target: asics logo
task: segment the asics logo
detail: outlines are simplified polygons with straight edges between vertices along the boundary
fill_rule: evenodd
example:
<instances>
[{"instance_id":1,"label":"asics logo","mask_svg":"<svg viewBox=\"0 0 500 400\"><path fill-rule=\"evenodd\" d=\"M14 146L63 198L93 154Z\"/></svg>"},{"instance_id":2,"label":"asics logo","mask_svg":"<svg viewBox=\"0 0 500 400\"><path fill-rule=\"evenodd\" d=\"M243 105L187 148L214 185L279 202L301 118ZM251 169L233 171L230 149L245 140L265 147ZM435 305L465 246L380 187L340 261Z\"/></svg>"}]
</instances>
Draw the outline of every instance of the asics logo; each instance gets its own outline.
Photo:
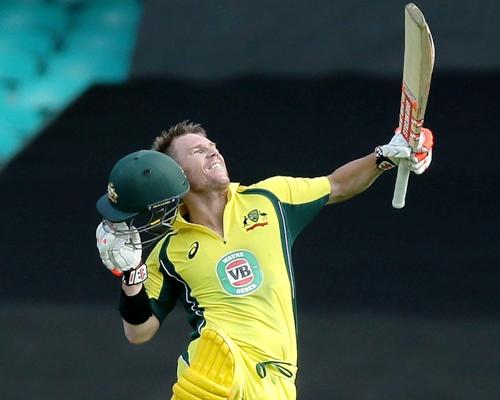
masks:
<instances>
[{"instance_id":1,"label":"asics logo","mask_svg":"<svg viewBox=\"0 0 500 400\"><path fill-rule=\"evenodd\" d=\"M199 243L200 242L196 241L190 246L188 253L188 257L189 259L193 259L195 256L199 248Z\"/></svg>"}]
</instances>

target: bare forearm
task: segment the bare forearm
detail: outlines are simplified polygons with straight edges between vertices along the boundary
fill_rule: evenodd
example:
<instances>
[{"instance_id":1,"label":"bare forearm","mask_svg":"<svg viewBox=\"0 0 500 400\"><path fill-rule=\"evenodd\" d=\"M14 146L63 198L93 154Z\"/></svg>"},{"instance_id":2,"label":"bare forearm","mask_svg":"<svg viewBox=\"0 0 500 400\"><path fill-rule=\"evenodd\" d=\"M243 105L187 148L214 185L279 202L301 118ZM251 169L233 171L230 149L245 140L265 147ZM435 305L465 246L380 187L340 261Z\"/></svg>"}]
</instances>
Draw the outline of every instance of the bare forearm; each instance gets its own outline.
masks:
<instances>
[{"instance_id":1,"label":"bare forearm","mask_svg":"<svg viewBox=\"0 0 500 400\"><path fill-rule=\"evenodd\" d=\"M146 342L150 340L158 330L160 325L158 320L153 314L147 321L139 325L133 325L123 320L124 333L128 341L133 344L141 344Z\"/></svg>"},{"instance_id":2,"label":"bare forearm","mask_svg":"<svg viewBox=\"0 0 500 400\"><path fill-rule=\"evenodd\" d=\"M337 203L351 198L369 188L374 181L381 175L383 171L376 167L376 158L375 154L370 154L366 156L352 161L336 169L332 174L328 175L331 186L331 192L328 204Z\"/></svg>"}]
</instances>

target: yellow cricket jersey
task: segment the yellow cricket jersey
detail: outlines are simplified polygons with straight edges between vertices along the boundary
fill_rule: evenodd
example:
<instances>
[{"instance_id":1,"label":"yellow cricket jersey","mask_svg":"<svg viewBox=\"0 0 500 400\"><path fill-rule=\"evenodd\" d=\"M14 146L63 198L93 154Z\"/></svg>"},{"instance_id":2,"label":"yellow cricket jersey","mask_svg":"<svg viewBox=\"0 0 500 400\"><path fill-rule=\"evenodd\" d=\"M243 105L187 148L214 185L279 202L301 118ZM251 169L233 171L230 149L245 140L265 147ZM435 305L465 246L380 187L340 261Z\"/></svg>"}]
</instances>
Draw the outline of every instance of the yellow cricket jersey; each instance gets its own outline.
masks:
<instances>
[{"instance_id":1,"label":"yellow cricket jersey","mask_svg":"<svg viewBox=\"0 0 500 400\"><path fill-rule=\"evenodd\" d=\"M295 238L327 201L330 193L330 185L327 177L311 178L274 177L247 187L231 182L228 192L228 199L223 216L224 238L220 236L207 227L189 222L182 216L178 216L170 233L156 245L146 262L150 278L144 283L152 305L153 312L161 322L179 299L189 313L190 322L194 329L193 338L198 337L201 329L206 326L222 330L244 351L249 351L263 359L282 360L295 365L297 360L294 277L291 256L291 247Z\"/></svg>"}]
</instances>

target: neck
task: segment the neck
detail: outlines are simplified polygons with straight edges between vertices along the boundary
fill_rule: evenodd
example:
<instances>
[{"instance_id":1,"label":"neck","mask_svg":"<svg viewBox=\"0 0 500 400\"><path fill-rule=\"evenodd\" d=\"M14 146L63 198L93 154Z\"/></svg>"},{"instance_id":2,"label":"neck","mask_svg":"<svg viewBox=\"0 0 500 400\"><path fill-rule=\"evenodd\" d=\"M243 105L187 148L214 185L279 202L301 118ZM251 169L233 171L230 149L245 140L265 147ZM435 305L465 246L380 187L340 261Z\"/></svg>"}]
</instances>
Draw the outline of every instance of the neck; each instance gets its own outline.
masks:
<instances>
[{"instance_id":1,"label":"neck","mask_svg":"<svg viewBox=\"0 0 500 400\"><path fill-rule=\"evenodd\" d=\"M227 202L227 188L223 191L205 193L196 193L190 192L183 198L183 202L188 211L190 222L203 225L213 230L223 238L223 214L225 206Z\"/></svg>"}]
</instances>

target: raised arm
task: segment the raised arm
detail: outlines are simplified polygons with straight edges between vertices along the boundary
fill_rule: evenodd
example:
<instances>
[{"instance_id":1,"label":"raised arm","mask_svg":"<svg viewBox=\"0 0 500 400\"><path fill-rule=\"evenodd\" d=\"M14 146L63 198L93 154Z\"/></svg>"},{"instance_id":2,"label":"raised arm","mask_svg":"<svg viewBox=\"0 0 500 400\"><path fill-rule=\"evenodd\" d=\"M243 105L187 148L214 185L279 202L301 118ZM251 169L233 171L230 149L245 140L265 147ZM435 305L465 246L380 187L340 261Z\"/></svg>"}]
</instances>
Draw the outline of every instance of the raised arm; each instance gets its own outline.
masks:
<instances>
[{"instance_id":1,"label":"raised arm","mask_svg":"<svg viewBox=\"0 0 500 400\"><path fill-rule=\"evenodd\" d=\"M366 156L352 161L338 168L328 176L330 182L331 190L330 196L327 204L338 203L349 199L369 188L374 181L383 173L383 170L378 168L376 163L377 159L375 154L370 154Z\"/></svg>"},{"instance_id":2,"label":"raised arm","mask_svg":"<svg viewBox=\"0 0 500 400\"><path fill-rule=\"evenodd\" d=\"M368 189L377 178L386 170L391 169L400 163L405 163L408 168L413 172L417 174L423 173L428 167L432 161L433 136L432 132L426 128L422 128L421 133L421 139L416 152L412 152L411 148L397 129L395 134L389 143L385 145L377 147L373 153L361 158L352 161L338 168L328 176L331 187L331 192L327 204L332 204L341 202L347 200Z\"/></svg>"}]
</instances>

